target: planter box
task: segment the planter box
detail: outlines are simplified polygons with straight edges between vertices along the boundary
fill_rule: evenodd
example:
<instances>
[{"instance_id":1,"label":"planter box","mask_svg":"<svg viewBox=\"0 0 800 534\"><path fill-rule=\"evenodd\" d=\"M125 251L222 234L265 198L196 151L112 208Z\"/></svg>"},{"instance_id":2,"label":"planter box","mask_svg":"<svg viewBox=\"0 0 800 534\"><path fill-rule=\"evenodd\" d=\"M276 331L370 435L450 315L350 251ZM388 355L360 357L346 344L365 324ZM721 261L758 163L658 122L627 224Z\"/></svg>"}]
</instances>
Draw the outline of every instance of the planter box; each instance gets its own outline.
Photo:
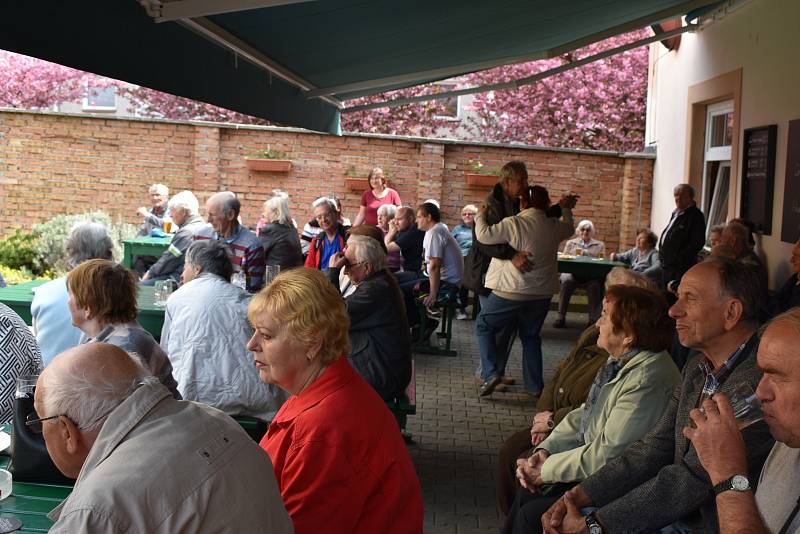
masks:
<instances>
[{"instance_id":1,"label":"planter box","mask_svg":"<svg viewBox=\"0 0 800 534\"><path fill-rule=\"evenodd\" d=\"M291 160L272 159L254 158L245 158L246 165L251 171L270 172L288 172L292 169L292 164Z\"/></svg>"},{"instance_id":2,"label":"planter box","mask_svg":"<svg viewBox=\"0 0 800 534\"><path fill-rule=\"evenodd\" d=\"M466 173L467 184L471 186L486 188L492 188L499 181L499 176L493 175Z\"/></svg>"},{"instance_id":3,"label":"planter box","mask_svg":"<svg viewBox=\"0 0 800 534\"><path fill-rule=\"evenodd\" d=\"M369 179L346 178L345 181L347 189L353 191L364 191L369 188Z\"/></svg>"}]
</instances>

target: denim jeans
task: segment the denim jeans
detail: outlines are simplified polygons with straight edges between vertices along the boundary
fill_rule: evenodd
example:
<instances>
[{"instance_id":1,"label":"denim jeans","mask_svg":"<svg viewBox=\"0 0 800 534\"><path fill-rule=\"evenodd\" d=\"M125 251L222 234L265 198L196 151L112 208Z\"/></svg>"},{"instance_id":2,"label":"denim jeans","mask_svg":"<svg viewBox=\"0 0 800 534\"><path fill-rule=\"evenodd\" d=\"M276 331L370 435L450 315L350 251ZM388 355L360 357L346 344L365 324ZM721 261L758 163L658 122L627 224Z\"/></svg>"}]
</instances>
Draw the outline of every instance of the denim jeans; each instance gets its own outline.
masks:
<instances>
[{"instance_id":1,"label":"denim jeans","mask_svg":"<svg viewBox=\"0 0 800 534\"><path fill-rule=\"evenodd\" d=\"M517 336L518 322L516 318L509 320L495 336L495 345L497 348L497 366L498 376L505 376L505 372L508 360ZM486 306L486 301L490 295L479 295L478 297L481 309ZM479 357L476 375L482 377L482 365Z\"/></svg>"},{"instance_id":2,"label":"denim jeans","mask_svg":"<svg viewBox=\"0 0 800 534\"><path fill-rule=\"evenodd\" d=\"M523 380L525 389L532 393L538 394L543 388L541 339L540 332L548 312L551 299L543 299L520 301L504 299L493 293L486 299L476 321L476 332L481 358L481 379L486 380L492 377L499 377L504 369L507 359L506 347L498 347L496 335L511 321L518 320L518 333L522 344L523 360Z\"/></svg>"}]
</instances>

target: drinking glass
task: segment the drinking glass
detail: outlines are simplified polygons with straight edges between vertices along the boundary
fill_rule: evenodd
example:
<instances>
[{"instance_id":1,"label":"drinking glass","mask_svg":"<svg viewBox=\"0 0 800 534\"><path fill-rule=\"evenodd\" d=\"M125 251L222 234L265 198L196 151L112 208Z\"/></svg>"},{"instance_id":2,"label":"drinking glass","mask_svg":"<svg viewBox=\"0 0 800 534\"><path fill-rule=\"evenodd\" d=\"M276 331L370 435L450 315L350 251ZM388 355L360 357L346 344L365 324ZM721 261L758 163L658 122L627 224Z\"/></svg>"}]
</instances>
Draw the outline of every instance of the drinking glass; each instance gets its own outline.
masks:
<instances>
[{"instance_id":1,"label":"drinking glass","mask_svg":"<svg viewBox=\"0 0 800 534\"><path fill-rule=\"evenodd\" d=\"M11 495L12 491L12 485L13 479L12 474L8 471L0 468L0 500L4 499Z\"/></svg>"},{"instance_id":2,"label":"drinking glass","mask_svg":"<svg viewBox=\"0 0 800 534\"><path fill-rule=\"evenodd\" d=\"M273 280L280 272L280 265L267 265L265 271L265 286L269 285Z\"/></svg>"},{"instance_id":3,"label":"drinking glass","mask_svg":"<svg viewBox=\"0 0 800 534\"><path fill-rule=\"evenodd\" d=\"M169 280L164 280L160 281L156 281L154 285L154 304L157 306L165 306L168 299L172 292L172 282Z\"/></svg>"},{"instance_id":4,"label":"drinking glass","mask_svg":"<svg viewBox=\"0 0 800 534\"><path fill-rule=\"evenodd\" d=\"M751 386L746 383L741 383L735 387L733 391L728 395L732 406L737 425L740 430L763 419L763 414L760 402Z\"/></svg>"},{"instance_id":5,"label":"drinking glass","mask_svg":"<svg viewBox=\"0 0 800 534\"><path fill-rule=\"evenodd\" d=\"M172 227L172 221L164 219L163 224L163 228L164 232L168 234L171 233Z\"/></svg>"},{"instance_id":6,"label":"drinking glass","mask_svg":"<svg viewBox=\"0 0 800 534\"><path fill-rule=\"evenodd\" d=\"M34 393L37 381L38 381L38 375L22 375L17 378L16 383L15 398L33 398Z\"/></svg>"},{"instance_id":7,"label":"drinking glass","mask_svg":"<svg viewBox=\"0 0 800 534\"><path fill-rule=\"evenodd\" d=\"M580 248L576 248L575 251L575 256L582 256L583 254L583 250Z\"/></svg>"}]
</instances>

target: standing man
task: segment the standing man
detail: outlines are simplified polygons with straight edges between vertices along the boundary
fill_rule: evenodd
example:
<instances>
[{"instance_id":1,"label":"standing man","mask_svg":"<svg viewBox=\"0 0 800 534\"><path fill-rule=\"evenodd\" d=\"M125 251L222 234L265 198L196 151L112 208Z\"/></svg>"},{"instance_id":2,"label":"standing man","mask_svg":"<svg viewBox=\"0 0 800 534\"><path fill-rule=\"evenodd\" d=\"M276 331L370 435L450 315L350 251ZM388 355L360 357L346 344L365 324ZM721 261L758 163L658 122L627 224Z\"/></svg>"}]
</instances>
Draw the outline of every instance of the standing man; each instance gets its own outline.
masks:
<instances>
[{"instance_id":1,"label":"standing man","mask_svg":"<svg viewBox=\"0 0 800 534\"><path fill-rule=\"evenodd\" d=\"M514 266L523 273L528 272L533 268L526 252L518 252L508 244L485 245L476 240L474 225L472 231L473 244L464 260L464 272L462 280L462 286L469 288L478 296L481 307L483 307L491 291L484 286L485 276L492 258L511 260ZM485 216L487 227L498 223L505 218L520 213L519 196L528 186L528 175L525 163L515 159L502 166L500 179L485 200L486 211ZM517 321L511 320L496 336L496 345L501 351L505 350L505 360L507 360L517 334ZM514 380L510 377L500 376L501 384L496 390L502 391L506 384L513 384ZM476 382L482 383L480 367L476 372Z\"/></svg>"},{"instance_id":2,"label":"standing man","mask_svg":"<svg viewBox=\"0 0 800 534\"><path fill-rule=\"evenodd\" d=\"M697 256L705 242L705 219L703 213L698 209L694 200L694 189L688 184L679 184L674 189L674 197L676 208L673 212L669 223L661 235L659 250L662 269L662 287L675 292L682 277L697 261Z\"/></svg>"},{"instance_id":3,"label":"standing man","mask_svg":"<svg viewBox=\"0 0 800 534\"><path fill-rule=\"evenodd\" d=\"M671 525L677 531L716 532L718 527L711 480L703 468L691 443L683 434L683 428L689 425L689 413L717 392L728 393L743 382L755 388L762 375L756 364L756 352L758 348L757 319L761 294L756 273L740 264L729 260L713 259L690 268L678 288L678 299L668 312L676 322L676 329L682 344L701 353L686 364L681 385L677 388L660 421L645 437L629 446L625 452L571 490L541 517L546 532L564 531L577 533L652 532ZM759 421L742 431L750 477L756 476L772 446L773 441L765 424ZM598 507L584 518L579 510L586 507Z\"/></svg>"},{"instance_id":4,"label":"standing man","mask_svg":"<svg viewBox=\"0 0 800 534\"><path fill-rule=\"evenodd\" d=\"M142 207L138 208L137 213L143 220L138 232L138 236L149 236L151 231L155 228L162 228L164 219L167 214L167 203L169 196L169 189L163 184L158 183L150 186L149 190L150 208ZM135 256L133 259L133 267L140 278L158 259L153 256Z\"/></svg>"},{"instance_id":5,"label":"standing man","mask_svg":"<svg viewBox=\"0 0 800 534\"><path fill-rule=\"evenodd\" d=\"M206 203L207 220L211 227L202 229L194 236L194 240L213 239L222 241L229 247L229 257L235 273L243 273L246 281L246 290L252 293L260 290L263 285L265 269L264 251L260 241L252 232L238 222L241 204L234 193L226 191L217 193L211 196Z\"/></svg>"},{"instance_id":6,"label":"standing man","mask_svg":"<svg viewBox=\"0 0 800 534\"><path fill-rule=\"evenodd\" d=\"M754 480L747 477L748 472L745 446L729 401L724 395L717 395L703 403L704 413L693 409L691 416L696 428L684 427L683 434L691 440L714 488L720 533L762 534L781 532L800 532L800 497L797 492L800 479L800 348L797 343L800 332L800 309L796 308L772 320L764 332L758 353L758 364L764 373L756 391L764 412L764 419L776 441L760 475L757 490L753 492Z\"/></svg>"}]
</instances>

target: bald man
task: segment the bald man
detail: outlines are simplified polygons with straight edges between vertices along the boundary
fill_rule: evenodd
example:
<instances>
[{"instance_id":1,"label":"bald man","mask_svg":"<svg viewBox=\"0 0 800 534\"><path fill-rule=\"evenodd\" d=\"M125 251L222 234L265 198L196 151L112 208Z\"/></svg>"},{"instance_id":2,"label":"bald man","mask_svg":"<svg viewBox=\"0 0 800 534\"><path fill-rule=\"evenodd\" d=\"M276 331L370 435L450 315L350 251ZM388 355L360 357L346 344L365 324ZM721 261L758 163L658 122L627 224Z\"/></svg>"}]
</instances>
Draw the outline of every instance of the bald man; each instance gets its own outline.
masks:
<instances>
[{"instance_id":1,"label":"bald man","mask_svg":"<svg viewBox=\"0 0 800 534\"><path fill-rule=\"evenodd\" d=\"M206 201L206 209L207 221L211 226L203 229L195 234L194 240L218 240L224 242L228 247L230 260L234 270L234 274L242 272L245 276L247 292L257 292L263 286L265 269L265 259L264 250L261 243L255 234L239 223L238 219L241 206L240 202L234 193L226 191L214 194Z\"/></svg>"},{"instance_id":2,"label":"bald man","mask_svg":"<svg viewBox=\"0 0 800 534\"><path fill-rule=\"evenodd\" d=\"M76 533L146 532L150 533L252 531L255 526L266 532L292 533L292 525L281 500L270 459L231 418L214 408L187 401L178 401L134 359L118 347L102 343L80 345L57 356L39 377L33 403L41 418L28 423L35 430L42 430L49 454L60 471L77 481L72 494L48 515L55 523L50 533Z\"/></svg>"}]
</instances>

